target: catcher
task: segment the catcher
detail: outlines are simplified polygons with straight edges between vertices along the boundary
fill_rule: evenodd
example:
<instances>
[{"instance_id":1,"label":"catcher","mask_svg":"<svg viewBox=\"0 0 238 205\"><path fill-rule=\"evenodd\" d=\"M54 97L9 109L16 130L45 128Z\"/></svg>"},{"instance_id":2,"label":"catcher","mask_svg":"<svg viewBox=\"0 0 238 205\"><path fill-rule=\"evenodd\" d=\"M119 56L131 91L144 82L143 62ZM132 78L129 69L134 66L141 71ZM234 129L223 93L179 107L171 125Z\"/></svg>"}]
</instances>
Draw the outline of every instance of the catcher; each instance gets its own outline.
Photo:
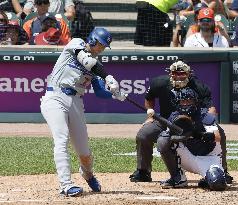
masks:
<instances>
[{"instance_id":1,"label":"catcher","mask_svg":"<svg viewBox=\"0 0 238 205\"><path fill-rule=\"evenodd\" d=\"M163 188L182 187L187 186L187 180L183 170L185 170L202 176L203 178L199 181L198 186L202 188L207 188L211 190L220 191L225 190L226 186L226 182L224 170L222 166L222 158L221 160L222 152L220 142L221 137L218 130L214 115L209 114L206 108L200 108L198 105L197 95L195 91L187 87L178 90L174 89L172 90L173 102L176 106L176 111L170 115L169 120L184 129L183 136L177 136L168 129L162 132L157 140L158 144L157 146L163 160L169 171L171 178L160 183Z\"/></svg>"}]
</instances>

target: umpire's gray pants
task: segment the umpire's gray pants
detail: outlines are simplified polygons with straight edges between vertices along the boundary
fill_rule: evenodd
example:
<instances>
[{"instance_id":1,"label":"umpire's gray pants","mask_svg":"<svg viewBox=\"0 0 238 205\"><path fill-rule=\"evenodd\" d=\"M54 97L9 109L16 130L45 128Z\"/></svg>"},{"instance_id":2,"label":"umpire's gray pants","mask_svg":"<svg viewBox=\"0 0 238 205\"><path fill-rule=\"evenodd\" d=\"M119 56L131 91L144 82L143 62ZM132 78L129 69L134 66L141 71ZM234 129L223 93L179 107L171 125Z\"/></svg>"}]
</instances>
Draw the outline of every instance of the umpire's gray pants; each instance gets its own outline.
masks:
<instances>
[{"instance_id":1,"label":"umpire's gray pants","mask_svg":"<svg viewBox=\"0 0 238 205\"><path fill-rule=\"evenodd\" d=\"M137 169L140 169L145 170L149 172L151 172L152 168L153 152L153 149L154 143L157 143L157 138L158 140L159 135L162 131L162 126L156 121L152 121L154 122L149 122L143 125L141 129L138 132L136 138L137 158Z\"/></svg>"}]
</instances>

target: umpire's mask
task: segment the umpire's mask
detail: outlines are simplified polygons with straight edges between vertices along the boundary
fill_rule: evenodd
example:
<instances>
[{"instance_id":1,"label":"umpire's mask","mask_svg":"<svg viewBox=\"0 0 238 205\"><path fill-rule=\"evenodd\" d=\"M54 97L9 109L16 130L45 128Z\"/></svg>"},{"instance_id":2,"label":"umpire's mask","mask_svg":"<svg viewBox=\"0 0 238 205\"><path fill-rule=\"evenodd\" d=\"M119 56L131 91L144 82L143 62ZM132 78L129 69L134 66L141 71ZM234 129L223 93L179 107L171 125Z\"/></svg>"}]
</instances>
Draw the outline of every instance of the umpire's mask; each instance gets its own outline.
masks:
<instances>
[{"instance_id":1,"label":"umpire's mask","mask_svg":"<svg viewBox=\"0 0 238 205\"><path fill-rule=\"evenodd\" d=\"M188 83L189 82L189 78L191 71L190 66L189 66L185 63L183 61L179 60L180 61L177 61L170 66L169 69L170 82L171 82L173 87L176 88L181 88L185 87Z\"/></svg>"}]
</instances>

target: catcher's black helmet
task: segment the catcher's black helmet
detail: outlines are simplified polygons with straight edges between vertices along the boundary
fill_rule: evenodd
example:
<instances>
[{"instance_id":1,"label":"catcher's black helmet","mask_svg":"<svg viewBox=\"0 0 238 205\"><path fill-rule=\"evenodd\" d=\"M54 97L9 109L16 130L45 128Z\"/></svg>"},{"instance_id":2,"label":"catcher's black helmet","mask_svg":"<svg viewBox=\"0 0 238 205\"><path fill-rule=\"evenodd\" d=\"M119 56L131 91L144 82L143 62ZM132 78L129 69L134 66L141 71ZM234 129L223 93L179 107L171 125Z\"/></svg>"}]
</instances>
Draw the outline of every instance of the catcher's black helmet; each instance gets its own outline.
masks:
<instances>
[{"instance_id":1,"label":"catcher's black helmet","mask_svg":"<svg viewBox=\"0 0 238 205\"><path fill-rule=\"evenodd\" d=\"M216 165L212 165L206 173L205 180L206 180L208 184L210 189L214 191L222 191L226 189L227 185L224 172Z\"/></svg>"},{"instance_id":2,"label":"catcher's black helmet","mask_svg":"<svg viewBox=\"0 0 238 205\"><path fill-rule=\"evenodd\" d=\"M195 113L198 109L197 105L198 101L197 93L192 89L188 87L184 87L186 88L177 89L173 89L171 90L172 94L172 99L171 99L177 111L181 114L191 116Z\"/></svg>"}]
</instances>

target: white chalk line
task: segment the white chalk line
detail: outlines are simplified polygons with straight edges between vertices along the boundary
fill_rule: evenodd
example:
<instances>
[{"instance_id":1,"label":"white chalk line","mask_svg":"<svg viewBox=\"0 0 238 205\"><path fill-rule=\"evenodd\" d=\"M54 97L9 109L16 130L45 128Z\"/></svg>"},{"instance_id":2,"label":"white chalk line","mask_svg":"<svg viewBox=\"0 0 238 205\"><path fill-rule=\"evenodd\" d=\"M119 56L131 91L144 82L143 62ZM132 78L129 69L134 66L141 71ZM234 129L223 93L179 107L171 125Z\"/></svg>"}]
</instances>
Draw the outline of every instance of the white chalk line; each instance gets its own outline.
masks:
<instances>
[{"instance_id":1,"label":"white chalk line","mask_svg":"<svg viewBox=\"0 0 238 205\"><path fill-rule=\"evenodd\" d=\"M168 196L163 195L165 196L161 195L154 196L148 195L144 195L146 196L142 196L136 197L136 199L143 200L177 200L180 198L176 197Z\"/></svg>"}]
</instances>

